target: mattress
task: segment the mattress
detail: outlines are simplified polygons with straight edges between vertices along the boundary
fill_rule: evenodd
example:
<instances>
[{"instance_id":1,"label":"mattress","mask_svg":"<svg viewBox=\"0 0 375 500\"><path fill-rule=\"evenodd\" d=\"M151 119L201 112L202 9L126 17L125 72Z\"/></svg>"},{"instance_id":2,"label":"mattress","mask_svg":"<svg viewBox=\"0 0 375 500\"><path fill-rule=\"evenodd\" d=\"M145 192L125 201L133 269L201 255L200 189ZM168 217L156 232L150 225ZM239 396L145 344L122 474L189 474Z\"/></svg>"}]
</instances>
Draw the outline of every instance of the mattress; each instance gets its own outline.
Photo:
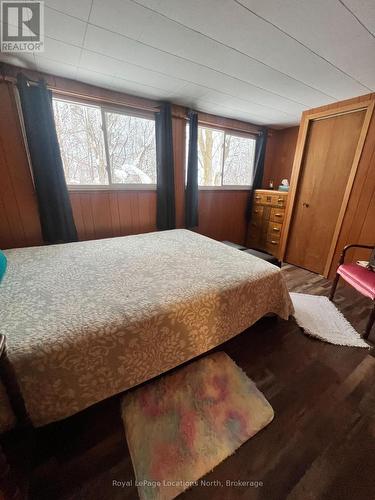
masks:
<instances>
[{"instance_id":1,"label":"mattress","mask_svg":"<svg viewBox=\"0 0 375 500\"><path fill-rule=\"evenodd\" d=\"M292 305L281 271L271 264L188 230L173 230L124 237L57 245L7 250L8 270L0 286L0 332L7 336L8 354L13 365L31 420L36 427L70 416L97 402L135 386L209 350L243 331L267 313L274 313L285 319L292 313ZM3 429L14 422L2 388L0 394L1 413L0 425Z\"/></svg>"}]
</instances>

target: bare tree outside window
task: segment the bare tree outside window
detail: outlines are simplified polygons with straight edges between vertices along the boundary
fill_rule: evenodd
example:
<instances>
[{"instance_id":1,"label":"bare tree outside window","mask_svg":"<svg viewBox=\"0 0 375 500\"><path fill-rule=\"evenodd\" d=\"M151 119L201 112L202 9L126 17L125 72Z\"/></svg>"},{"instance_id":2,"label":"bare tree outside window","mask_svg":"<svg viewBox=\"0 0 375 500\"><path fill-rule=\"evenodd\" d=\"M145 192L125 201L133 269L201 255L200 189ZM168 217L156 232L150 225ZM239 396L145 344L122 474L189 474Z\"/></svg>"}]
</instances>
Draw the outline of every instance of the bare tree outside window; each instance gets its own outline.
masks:
<instances>
[{"instance_id":1,"label":"bare tree outside window","mask_svg":"<svg viewBox=\"0 0 375 500\"><path fill-rule=\"evenodd\" d=\"M105 118L112 178L112 183L143 184L156 184L156 156L155 133L155 122L153 120L132 116L111 112L105 112Z\"/></svg>"},{"instance_id":2,"label":"bare tree outside window","mask_svg":"<svg viewBox=\"0 0 375 500\"><path fill-rule=\"evenodd\" d=\"M146 118L103 109L99 106L94 106L57 99L53 99L53 104L56 127L67 185L147 184L152 185L156 184L156 162L155 123L153 119Z\"/></svg>"},{"instance_id":3,"label":"bare tree outside window","mask_svg":"<svg viewBox=\"0 0 375 500\"><path fill-rule=\"evenodd\" d=\"M82 105L57 99L53 99L53 104L56 127L65 174L67 184L80 185L92 185L108 184L104 143L102 130L101 115L100 107Z\"/></svg>"},{"instance_id":4,"label":"bare tree outside window","mask_svg":"<svg viewBox=\"0 0 375 500\"><path fill-rule=\"evenodd\" d=\"M207 127L198 126L198 182L200 186L224 187L227 186L251 186L252 183L256 142L255 138L246 136L235 135L228 132ZM187 141L188 139L188 126L187 128Z\"/></svg>"},{"instance_id":5,"label":"bare tree outside window","mask_svg":"<svg viewBox=\"0 0 375 500\"><path fill-rule=\"evenodd\" d=\"M220 186L222 183L222 168L223 156L224 132L208 128L198 127L198 184L204 186Z\"/></svg>"},{"instance_id":6,"label":"bare tree outside window","mask_svg":"<svg viewBox=\"0 0 375 500\"><path fill-rule=\"evenodd\" d=\"M252 138L238 136L226 134L225 139L223 177L223 185L246 185L250 186L252 183L256 141Z\"/></svg>"}]
</instances>

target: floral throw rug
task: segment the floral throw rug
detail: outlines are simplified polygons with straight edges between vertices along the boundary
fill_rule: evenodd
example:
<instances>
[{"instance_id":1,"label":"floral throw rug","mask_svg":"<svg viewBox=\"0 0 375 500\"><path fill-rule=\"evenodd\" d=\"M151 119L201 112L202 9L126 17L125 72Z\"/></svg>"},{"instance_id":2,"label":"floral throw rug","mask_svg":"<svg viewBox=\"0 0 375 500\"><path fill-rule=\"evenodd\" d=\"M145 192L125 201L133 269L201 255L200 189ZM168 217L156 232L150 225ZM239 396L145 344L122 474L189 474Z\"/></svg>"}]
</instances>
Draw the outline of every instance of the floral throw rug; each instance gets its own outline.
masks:
<instances>
[{"instance_id":1,"label":"floral throw rug","mask_svg":"<svg viewBox=\"0 0 375 500\"><path fill-rule=\"evenodd\" d=\"M241 369L223 352L217 352L196 361L125 395L122 402L122 413L128 445L132 460L140 499L172 499L185 490L197 484L198 480L235 451L243 443L272 421L274 414L273 409L263 395Z\"/></svg>"}]
</instances>

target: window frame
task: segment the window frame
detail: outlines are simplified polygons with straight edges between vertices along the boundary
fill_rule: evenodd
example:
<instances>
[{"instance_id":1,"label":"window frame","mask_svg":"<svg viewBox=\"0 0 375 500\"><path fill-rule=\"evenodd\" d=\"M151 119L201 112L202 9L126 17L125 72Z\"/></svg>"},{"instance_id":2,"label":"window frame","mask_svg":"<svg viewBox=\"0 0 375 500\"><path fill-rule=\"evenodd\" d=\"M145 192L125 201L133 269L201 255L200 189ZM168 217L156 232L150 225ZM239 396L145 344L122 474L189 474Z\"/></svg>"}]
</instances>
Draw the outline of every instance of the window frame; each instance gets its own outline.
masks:
<instances>
[{"instance_id":1,"label":"window frame","mask_svg":"<svg viewBox=\"0 0 375 500\"><path fill-rule=\"evenodd\" d=\"M198 127L219 131L224 133L223 151L222 160L221 178L221 182L223 182L224 171L225 145L225 139L227 134L232 136L239 137L256 140L258 136L256 133L250 133L239 131L225 127L216 126L202 122L198 122ZM219 186L204 186L198 184L198 190L207 191L221 191L225 190L232 191L248 191L252 190L252 185L242 184L244 185L226 185L222 184ZM253 169L255 166L255 153L254 156L254 160Z\"/></svg>"},{"instance_id":2,"label":"window frame","mask_svg":"<svg viewBox=\"0 0 375 500\"><path fill-rule=\"evenodd\" d=\"M108 184L70 184L66 182L68 191L156 191L157 184L111 183L111 168L109 162L108 137L105 115L106 112L147 119L151 120L155 122L155 114L151 111L146 111L119 105L109 104L98 102L94 102L89 99L76 98L53 92L52 99L74 104L94 107L99 109L101 114L101 128L103 136L103 140L106 159L106 169L108 177Z\"/></svg>"}]
</instances>

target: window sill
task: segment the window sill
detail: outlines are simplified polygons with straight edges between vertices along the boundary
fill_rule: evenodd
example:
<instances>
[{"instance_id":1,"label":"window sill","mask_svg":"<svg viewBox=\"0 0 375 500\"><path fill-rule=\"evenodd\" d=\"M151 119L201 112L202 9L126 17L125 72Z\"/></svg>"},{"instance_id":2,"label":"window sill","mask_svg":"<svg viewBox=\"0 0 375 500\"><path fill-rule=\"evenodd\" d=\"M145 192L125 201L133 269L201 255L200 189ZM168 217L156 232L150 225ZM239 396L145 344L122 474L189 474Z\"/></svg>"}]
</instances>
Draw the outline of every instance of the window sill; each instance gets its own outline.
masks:
<instances>
[{"instance_id":1,"label":"window sill","mask_svg":"<svg viewBox=\"0 0 375 500\"><path fill-rule=\"evenodd\" d=\"M207 191L250 191L252 188L252 186L199 186L198 190Z\"/></svg>"},{"instance_id":2,"label":"window sill","mask_svg":"<svg viewBox=\"0 0 375 500\"><path fill-rule=\"evenodd\" d=\"M120 185L122 184L100 185L69 185L68 183L67 187L69 192L77 192L108 191L156 191L156 185L152 184L128 184Z\"/></svg>"},{"instance_id":3,"label":"window sill","mask_svg":"<svg viewBox=\"0 0 375 500\"><path fill-rule=\"evenodd\" d=\"M67 185L68 191L71 192L81 192L104 191L156 191L157 186L153 184L112 184L110 185ZM250 186L198 186L199 191L249 191L253 188Z\"/></svg>"}]
</instances>

